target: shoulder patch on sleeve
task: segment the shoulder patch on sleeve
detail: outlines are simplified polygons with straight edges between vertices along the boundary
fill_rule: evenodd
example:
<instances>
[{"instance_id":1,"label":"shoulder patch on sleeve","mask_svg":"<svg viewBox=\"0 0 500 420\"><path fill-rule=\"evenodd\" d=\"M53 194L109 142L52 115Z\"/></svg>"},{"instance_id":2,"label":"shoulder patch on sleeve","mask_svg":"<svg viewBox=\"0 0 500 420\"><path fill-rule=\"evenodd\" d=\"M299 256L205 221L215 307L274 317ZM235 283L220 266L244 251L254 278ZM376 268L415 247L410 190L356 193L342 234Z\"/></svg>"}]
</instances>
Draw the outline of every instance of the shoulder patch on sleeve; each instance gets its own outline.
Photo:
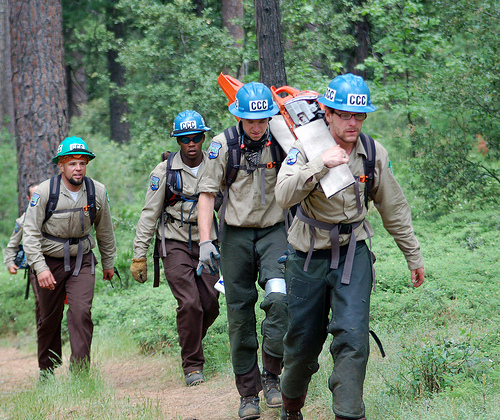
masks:
<instances>
[{"instance_id":1,"label":"shoulder patch on sleeve","mask_svg":"<svg viewBox=\"0 0 500 420\"><path fill-rule=\"evenodd\" d=\"M154 191L158 190L159 186L160 178L156 176L152 175L150 177L150 186L152 191Z\"/></svg>"},{"instance_id":2,"label":"shoulder patch on sleeve","mask_svg":"<svg viewBox=\"0 0 500 420\"><path fill-rule=\"evenodd\" d=\"M292 165L296 163L297 159L297 157L300 152L299 150L295 148L291 148L288 153L288 154L286 158L286 164L288 165Z\"/></svg>"},{"instance_id":3,"label":"shoulder patch on sleeve","mask_svg":"<svg viewBox=\"0 0 500 420\"><path fill-rule=\"evenodd\" d=\"M30 206L32 207L36 206L40 198L40 196L39 194L35 192L32 197L30 201Z\"/></svg>"},{"instance_id":4,"label":"shoulder patch on sleeve","mask_svg":"<svg viewBox=\"0 0 500 420\"><path fill-rule=\"evenodd\" d=\"M389 159L388 168L389 168L392 175L393 175L393 170L391 161Z\"/></svg>"},{"instance_id":5,"label":"shoulder patch on sleeve","mask_svg":"<svg viewBox=\"0 0 500 420\"><path fill-rule=\"evenodd\" d=\"M19 231L20 227L20 226L16 221L14 229L14 233L17 233Z\"/></svg>"},{"instance_id":6,"label":"shoulder patch on sleeve","mask_svg":"<svg viewBox=\"0 0 500 420\"><path fill-rule=\"evenodd\" d=\"M219 156L219 152L222 146L220 143L213 141L212 141L208 149L208 155L209 159L214 159L218 157Z\"/></svg>"},{"instance_id":7,"label":"shoulder patch on sleeve","mask_svg":"<svg viewBox=\"0 0 500 420\"><path fill-rule=\"evenodd\" d=\"M109 195L108 194L107 189L106 192L106 198L108 203L110 203Z\"/></svg>"}]
</instances>

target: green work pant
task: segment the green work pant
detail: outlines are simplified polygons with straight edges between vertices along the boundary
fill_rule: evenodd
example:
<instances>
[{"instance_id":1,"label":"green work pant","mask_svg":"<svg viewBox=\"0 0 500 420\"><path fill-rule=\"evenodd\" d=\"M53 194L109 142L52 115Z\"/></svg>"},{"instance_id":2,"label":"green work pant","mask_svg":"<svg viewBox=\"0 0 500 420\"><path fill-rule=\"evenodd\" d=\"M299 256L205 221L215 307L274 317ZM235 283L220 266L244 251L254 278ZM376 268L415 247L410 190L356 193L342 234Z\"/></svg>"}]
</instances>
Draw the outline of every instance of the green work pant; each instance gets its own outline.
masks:
<instances>
[{"instance_id":1,"label":"green work pant","mask_svg":"<svg viewBox=\"0 0 500 420\"><path fill-rule=\"evenodd\" d=\"M268 279L284 277L282 265L277 262L287 248L286 236L283 222L268 228L244 228L224 225L221 243L221 268L224 279L232 362L234 373L238 375L243 375L251 371L257 364L257 355L258 343L256 329L256 322L255 305L258 299L258 292L256 286L257 277L260 286L264 289ZM261 326L263 351L273 357L282 358L283 352L283 337L286 331L287 323L286 295L281 293L270 293L261 304L261 308L267 314Z\"/></svg>"},{"instance_id":2,"label":"green work pant","mask_svg":"<svg viewBox=\"0 0 500 420\"><path fill-rule=\"evenodd\" d=\"M334 336L330 349L334 364L333 371L329 379L329 387L333 396L333 411L337 415L351 419L358 419L364 417L363 386L369 354L369 311L372 282L371 255L364 241L357 243L349 286L341 284L341 280L347 247L341 247L339 269L330 269L330 250L322 250L314 252L307 271L303 271L306 254L299 252L289 255L286 264L285 278L287 284L289 327L284 339L284 367L281 380L282 392L286 398L297 399L305 395L312 375L319 370L318 357L329 332ZM329 321L330 310L332 314Z\"/></svg>"}]
</instances>

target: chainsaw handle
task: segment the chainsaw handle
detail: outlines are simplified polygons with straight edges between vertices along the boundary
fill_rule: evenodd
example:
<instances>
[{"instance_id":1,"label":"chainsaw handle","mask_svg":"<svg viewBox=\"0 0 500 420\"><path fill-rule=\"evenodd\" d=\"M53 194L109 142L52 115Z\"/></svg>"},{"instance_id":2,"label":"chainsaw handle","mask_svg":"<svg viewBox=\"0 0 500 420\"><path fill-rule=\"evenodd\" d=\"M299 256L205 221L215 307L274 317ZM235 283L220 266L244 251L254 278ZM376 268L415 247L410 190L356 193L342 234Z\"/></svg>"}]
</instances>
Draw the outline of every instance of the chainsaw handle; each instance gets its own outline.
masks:
<instances>
[{"instance_id":1,"label":"chainsaw handle","mask_svg":"<svg viewBox=\"0 0 500 420\"><path fill-rule=\"evenodd\" d=\"M282 87L275 89L277 88L272 87L272 91L274 88L274 93L278 94L285 93L286 93L293 96L301 92L299 89L295 88L286 85L284 86L280 86Z\"/></svg>"}]
</instances>

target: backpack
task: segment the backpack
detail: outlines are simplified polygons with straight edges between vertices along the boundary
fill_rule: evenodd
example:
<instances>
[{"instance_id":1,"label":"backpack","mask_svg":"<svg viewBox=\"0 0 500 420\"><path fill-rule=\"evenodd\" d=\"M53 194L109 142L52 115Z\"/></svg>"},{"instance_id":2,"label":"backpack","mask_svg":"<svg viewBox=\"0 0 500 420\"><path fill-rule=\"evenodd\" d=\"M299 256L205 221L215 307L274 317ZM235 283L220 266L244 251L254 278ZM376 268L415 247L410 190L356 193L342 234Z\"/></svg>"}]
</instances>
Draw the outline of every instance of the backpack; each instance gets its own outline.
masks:
<instances>
[{"instance_id":1,"label":"backpack","mask_svg":"<svg viewBox=\"0 0 500 420\"><path fill-rule=\"evenodd\" d=\"M42 224L46 223L54 213L58 213L67 212L67 209L57 210L56 209L59 197L60 191L61 174L54 176L50 179L50 191L49 198L45 210L45 217ZM87 205L81 208L70 210L73 211L88 211L89 213L91 224L93 224L95 220L96 214L95 187L93 180L85 176L84 181L86 186L87 196Z\"/></svg>"},{"instance_id":2,"label":"backpack","mask_svg":"<svg viewBox=\"0 0 500 420\"><path fill-rule=\"evenodd\" d=\"M183 193L183 185L182 176L179 170L172 169L172 163L175 156L178 152L173 152L167 151L162 153L161 157L162 161L167 161L166 172L165 197L160 218L158 222L160 225L165 223L164 215L167 207L175 205L178 201L194 202L198 201L199 194L190 195ZM161 239L156 236L153 254L154 264L154 280L153 287L158 287L160 280L160 266L159 262L160 258L160 249ZM191 238L188 246L191 248ZM191 223L190 225L190 233L191 231Z\"/></svg>"},{"instance_id":3,"label":"backpack","mask_svg":"<svg viewBox=\"0 0 500 420\"><path fill-rule=\"evenodd\" d=\"M197 201L199 194L191 195L184 194L182 191L183 189L183 183L181 174L179 170L172 170L172 162L177 152L169 152L166 158L167 162L166 173L166 191L164 204L163 209L164 211L167 206L172 206L179 201Z\"/></svg>"},{"instance_id":4,"label":"backpack","mask_svg":"<svg viewBox=\"0 0 500 420\"><path fill-rule=\"evenodd\" d=\"M239 142L239 135L236 126L224 129L224 134L226 138L228 147L228 160L226 174L226 188L229 188L235 180L237 176L238 170L240 170L241 152L241 148ZM272 158L274 160L265 166L269 169L275 167L277 175L285 157L283 151L273 135L271 138L271 145L270 143Z\"/></svg>"}]
</instances>

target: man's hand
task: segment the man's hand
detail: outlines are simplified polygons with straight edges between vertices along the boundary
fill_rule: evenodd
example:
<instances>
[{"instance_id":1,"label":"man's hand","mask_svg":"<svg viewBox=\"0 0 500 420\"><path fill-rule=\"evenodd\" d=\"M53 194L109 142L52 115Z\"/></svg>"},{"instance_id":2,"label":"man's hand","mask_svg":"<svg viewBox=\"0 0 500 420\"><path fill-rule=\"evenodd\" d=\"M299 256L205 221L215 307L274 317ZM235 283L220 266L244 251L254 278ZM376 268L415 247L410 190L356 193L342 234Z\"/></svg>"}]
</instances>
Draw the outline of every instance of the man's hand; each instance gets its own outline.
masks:
<instances>
[{"instance_id":1,"label":"man's hand","mask_svg":"<svg viewBox=\"0 0 500 420\"><path fill-rule=\"evenodd\" d=\"M421 267L415 270L411 270L411 280L413 284L413 287L418 287L422 285L424 281L424 267Z\"/></svg>"},{"instance_id":2,"label":"man's hand","mask_svg":"<svg viewBox=\"0 0 500 420\"><path fill-rule=\"evenodd\" d=\"M50 270L45 270L38 274L37 273L37 278L39 285L41 288L45 288L50 290L54 290L56 282L54 277Z\"/></svg>"},{"instance_id":3,"label":"man's hand","mask_svg":"<svg viewBox=\"0 0 500 420\"><path fill-rule=\"evenodd\" d=\"M9 273L12 274L17 274L17 270L20 268L14 264L12 265L8 268Z\"/></svg>"},{"instance_id":4,"label":"man's hand","mask_svg":"<svg viewBox=\"0 0 500 420\"><path fill-rule=\"evenodd\" d=\"M219 267L220 254L214 244L209 240L200 242L200 248L199 263L197 267L197 275L201 275L203 268L204 267L210 274L215 275L218 273Z\"/></svg>"},{"instance_id":5,"label":"man's hand","mask_svg":"<svg viewBox=\"0 0 500 420\"><path fill-rule=\"evenodd\" d=\"M323 162L326 167L331 168L349 162L349 157L345 150L339 145L336 145L324 151L321 155Z\"/></svg>"},{"instance_id":6,"label":"man's hand","mask_svg":"<svg viewBox=\"0 0 500 420\"><path fill-rule=\"evenodd\" d=\"M147 259L145 258L133 258L132 263L130 267L130 270L134 279L139 283L143 283L147 281Z\"/></svg>"},{"instance_id":7,"label":"man's hand","mask_svg":"<svg viewBox=\"0 0 500 420\"><path fill-rule=\"evenodd\" d=\"M113 269L109 269L103 270L103 280L110 281L112 278L114 274L114 267Z\"/></svg>"}]
</instances>

